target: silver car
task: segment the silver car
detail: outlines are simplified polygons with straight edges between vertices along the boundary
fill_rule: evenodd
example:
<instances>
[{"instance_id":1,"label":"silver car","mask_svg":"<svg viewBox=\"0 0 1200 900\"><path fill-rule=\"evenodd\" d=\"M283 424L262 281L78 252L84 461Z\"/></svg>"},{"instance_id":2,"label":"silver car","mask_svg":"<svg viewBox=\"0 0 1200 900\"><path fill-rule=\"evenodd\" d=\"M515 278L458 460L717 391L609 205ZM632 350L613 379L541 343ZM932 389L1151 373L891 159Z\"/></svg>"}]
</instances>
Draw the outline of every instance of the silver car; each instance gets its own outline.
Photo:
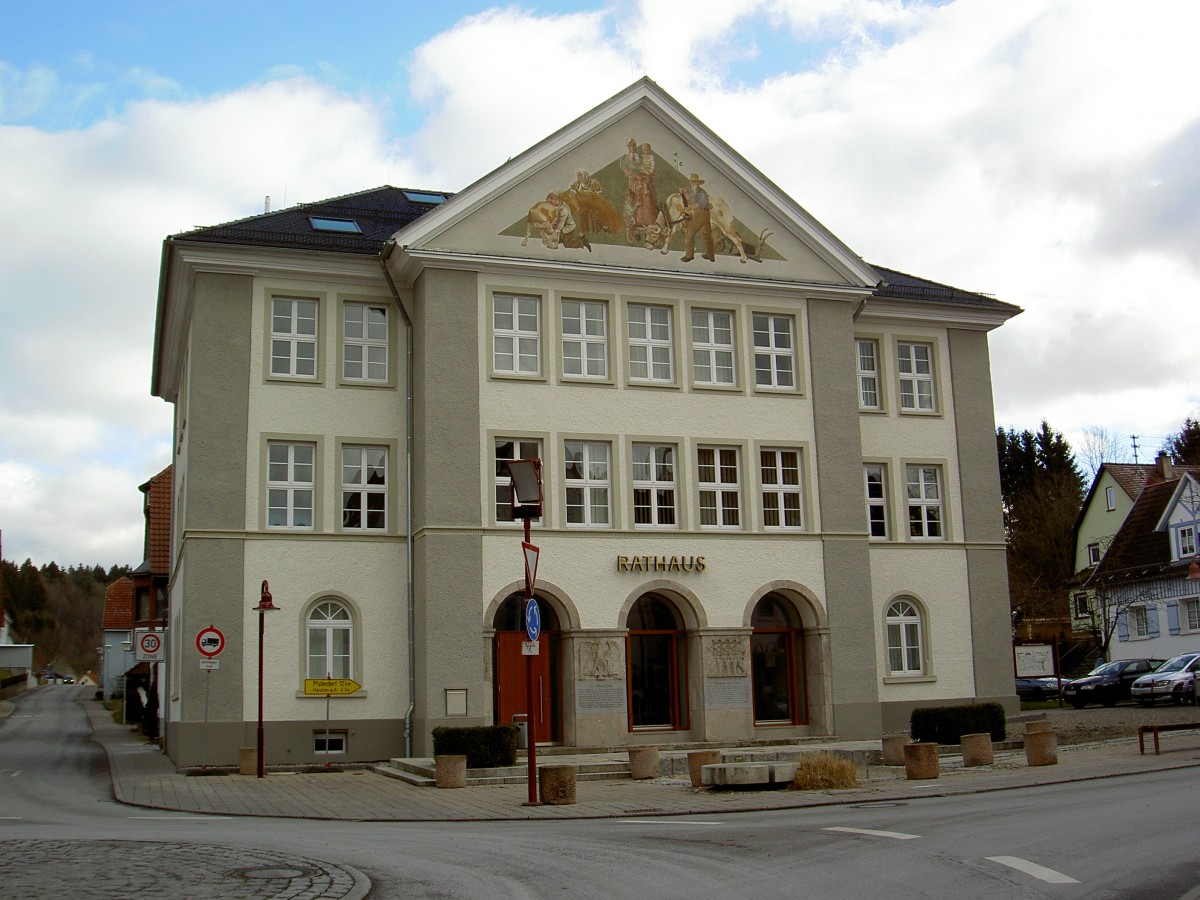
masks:
<instances>
[{"instance_id":1,"label":"silver car","mask_svg":"<svg viewBox=\"0 0 1200 900\"><path fill-rule=\"evenodd\" d=\"M1154 672L1136 679L1131 688L1131 698L1140 705L1147 706L1153 705L1157 700L1166 699L1177 705L1184 702L1194 703L1196 698L1194 684L1196 672L1200 670L1200 652L1191 652L1178 655L1170 659Z\"/></svg>"}]
</instances>

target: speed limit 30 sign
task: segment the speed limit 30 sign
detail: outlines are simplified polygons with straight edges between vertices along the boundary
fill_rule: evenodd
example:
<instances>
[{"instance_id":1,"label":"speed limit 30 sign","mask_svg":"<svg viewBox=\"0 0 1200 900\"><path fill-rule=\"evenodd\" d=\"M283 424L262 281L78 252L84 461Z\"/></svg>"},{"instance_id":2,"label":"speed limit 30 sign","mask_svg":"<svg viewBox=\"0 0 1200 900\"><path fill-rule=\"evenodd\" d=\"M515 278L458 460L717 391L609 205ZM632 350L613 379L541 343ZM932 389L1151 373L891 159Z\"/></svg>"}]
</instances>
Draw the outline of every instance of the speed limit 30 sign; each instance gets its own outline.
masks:
<instances>
[{"instance_id":1,"label":"speed limit 30 sign","mask_svg":"<svg viewBox=\"0 0 1200 900\"><path fill-rule=\"evenodd\" d=\"M136 661L160 662L165 659L165 649L164 632L159 631L137 630L135 634L135 657Z\"/></svg>"}]
</instances>

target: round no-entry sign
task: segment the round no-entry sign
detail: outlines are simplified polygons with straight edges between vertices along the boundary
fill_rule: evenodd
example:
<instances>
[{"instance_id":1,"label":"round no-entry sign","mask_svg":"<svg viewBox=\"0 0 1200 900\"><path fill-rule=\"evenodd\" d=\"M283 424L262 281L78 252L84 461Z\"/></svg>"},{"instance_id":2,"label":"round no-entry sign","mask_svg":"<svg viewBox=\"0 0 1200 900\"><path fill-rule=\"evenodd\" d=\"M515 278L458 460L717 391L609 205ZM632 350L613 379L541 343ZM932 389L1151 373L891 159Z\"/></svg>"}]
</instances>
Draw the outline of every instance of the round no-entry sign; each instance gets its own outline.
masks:
<instances>
[{"instance_id":1,"label":"round no-entry sign","mask_svg":"<svg viewBox=\"0 0 1200 900\"><path fill-rule=\"evenodd\" d=\"M199 631L196 637L196 645L199 652L205 657L212 658L220 654L224 648L225 640L223 633L213 625Z\"/></svg>"}]
</instances>

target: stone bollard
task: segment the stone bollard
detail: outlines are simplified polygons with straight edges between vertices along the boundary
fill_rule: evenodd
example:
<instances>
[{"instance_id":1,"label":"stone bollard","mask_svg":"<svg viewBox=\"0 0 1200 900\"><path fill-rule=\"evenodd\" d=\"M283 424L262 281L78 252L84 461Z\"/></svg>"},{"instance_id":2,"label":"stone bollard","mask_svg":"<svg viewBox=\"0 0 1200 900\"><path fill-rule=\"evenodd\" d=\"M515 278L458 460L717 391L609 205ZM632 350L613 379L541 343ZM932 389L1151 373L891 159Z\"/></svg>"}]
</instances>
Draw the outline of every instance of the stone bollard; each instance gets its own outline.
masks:
<instances>
[{"instance_id":1,"label":"stone bollard","mask_svg":"<svg viewBox=\"0 0 1200 900\"><path fill-rule=\"evenodd\" d=\"M462 788L466 786L466 755L440 755L435 758L435 783L437 788Z\"/></svg>"},{"instance_id":2,"label":"stone bollard","mask_svg":"<svg viewBox=\"0 0 1200 900\"><path fill-rule=\"evenodd\" d=\"M911 739L908 733L893 733L884 735L882 739L882 759L884 765L893 766L905 765L904 747Z\"/></svg>"},{"instance_id":3,"label":"stone bollard","mask_svg":"<svg viewBox=\"0 0 1200 900\"><path fill-rule=\"evenodd\" d=\"M1027 723L1024 741L1027 762L1028 766L1040 766L1057 764L1057 737L1049 721Z\"/></svg>"},{"instance_id":4,"label":"stone bollard","mask_svg":"<svg viewBox=\"0 0 1200 900\"><path fill-rule=\"evenodd\" d=\"M634 780L639 780L657 777L659 773L659 749L653 745L644 747L630 747L628 751L630 764L631 776Z\"/></svg>"},{"instance_id":5,"label":"stone bollard","mask_svg":"<svg viewBox=\"0 0 1200 900\"><path fill-rule=\"evenodd\" d=\"M542 803L553 805L571 805L576 803L576 770L574 766L568 765L553 765L538 768L538 773L540 794Z\"/></svg>"},{"instance_id":6,"label":"stone bollard","mask_svg":"<svg viewBox=\"0 0 1200 900\"><path fill-rule=\"evenodd\" d=\"M992 765L994 761L993 748L990 733L964 734L960 739L964 767Z\"/></svg>"},{"instance_id":7,"label":"stone bollard","mask_svg":"<svg viewBox=\"0 0 1200 900\"><path fill-rule=\"evenodd\" d=\"M699 787L703 785L702 766L721 763L721 752L717 750L699 750L688 752L687 757L692 787Z\"/></svg>"},{"instance_id":8,"label":"stone bollard","mask_svg":"<svg viewBox=\"0 0 1200 900\"><path fill-rule=\"evenodd\" d=\"M257 747L239 748L238 765L239 774L244 775L253 776L257 775Z\"/></svg>"},{"instance_id":9,"label":"stone bollard","mask_svg":"<svg viewBox=\"0 0 1200 900\"><path fill-rule=\"evenodd\" d=\"M905 763L906 777L909 780L935 779L939 777L939 745L935 743L923 743L916 742L905 744L903 750Z\"/></svg>"}]
</instances>

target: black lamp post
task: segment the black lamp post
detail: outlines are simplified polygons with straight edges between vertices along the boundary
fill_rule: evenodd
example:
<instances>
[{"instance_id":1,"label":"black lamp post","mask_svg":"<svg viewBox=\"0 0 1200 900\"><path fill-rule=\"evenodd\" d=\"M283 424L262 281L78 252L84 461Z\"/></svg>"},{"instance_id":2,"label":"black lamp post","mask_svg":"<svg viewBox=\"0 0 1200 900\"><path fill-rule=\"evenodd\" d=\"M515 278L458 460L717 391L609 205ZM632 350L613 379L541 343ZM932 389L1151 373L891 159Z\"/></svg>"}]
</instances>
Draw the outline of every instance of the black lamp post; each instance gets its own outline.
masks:
<instances>
[{"instance_id":1,"label":"black lamp post","mask_svg":"<svg viewBox=\"0 0 1200 900\"><path fill-rule=\"evenodd\" d=\"M542 516L543 494L540 458L508 461L508 467L512 483L512 505L514 518L521 518L524 523L524 542L522 546L523 556L527 548L536 555L537 551L531 544L531 519ZM527 761L528 805L538 805L536 773L536 721L534 715L536 696L533 657L526 656L527 684ZM532 605L536 614L536 603L533 593L532 575L526 562L525 591L526 627L529 634L529 610ZM540 614L537 614L537 627L540 631Z\"/></svg>"},{"instance_id":2,"label":"black lamp post","mask_svg":"<svg viewBox=\"0 0 1200 900\"><path fill-rule=\"evenodd\" d=\"M257 734L257 777L262 779L265 775L264 738L263 716L264 700L264 654L265 612L279 610L273 603L267 580L263 580L261 585L260 602L258 606L253 609L259 613L258 681L258 711Z\"/></svg>"}]
</instances>

